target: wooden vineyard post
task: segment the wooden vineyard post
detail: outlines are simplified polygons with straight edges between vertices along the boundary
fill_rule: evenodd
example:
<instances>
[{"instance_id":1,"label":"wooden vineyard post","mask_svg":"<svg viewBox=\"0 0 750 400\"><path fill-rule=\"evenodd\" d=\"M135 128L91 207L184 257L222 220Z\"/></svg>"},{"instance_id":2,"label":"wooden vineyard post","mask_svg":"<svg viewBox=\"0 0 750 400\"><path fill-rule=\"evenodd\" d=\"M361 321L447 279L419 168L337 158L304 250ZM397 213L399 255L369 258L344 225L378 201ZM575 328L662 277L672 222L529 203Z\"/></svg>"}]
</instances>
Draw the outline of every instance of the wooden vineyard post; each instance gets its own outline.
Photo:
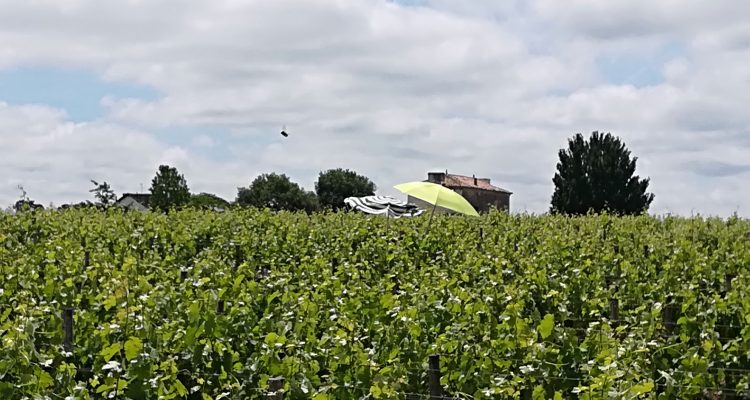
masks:
<instances>
[{"instance_id":1,"label":"wooden vineyard post","mask_svg":"<svg viewBox=\"0 0 750 400\"><path fill-rule=\"evenodd\" d=\"M677 315L679 309L677 304L675 304L671 296L669 296L665 305L663 313L663 324L666 329L669 333L672 333L676 325Z\"/></svg>"},{"instance_id":2,"label":"wooden vineyard post","mask_svg":"<svg viewBox=\"0 0 750 400\"><path fill-rule=\"evenodd\" d=\"M732 280L735 278L734 274L731 274L727 273L726 275L725 273L724 284L724 290L725 294L730 292L731 290L732 284Z\"/></svg>"},{"instance_id":3,"label":"wooden vineyard post","mask_svg":"<svg viewBox=\"0 0 750 400\"><path fill-rule=\"evenodd\" d=\"M440 381L441 377L439 355L434 354L429 356L428 367L428 380L430 396L431 399L441 399L443 395Z\"/></svg>"},{"instance_id":4,"label":"wooden vineyard post","mask_svg":"<svg viewBox=\"0 0 750 400\"><path fill-rule=\"evenodd\" d=\"M234 268L235 270L244 262L243 257L242 251L239 245L235 245L234 250Z\"/></svg>"},{"instance_id":5,"label":"wooden vineyard post","mask_svg":"<svg viewBox=\"0 0 750 400\"><path fill-rule=\"evenodd\" d=\"M271 400L283 400L283 395L284 377L277 377L269 379L269 391L266 397Z\"/></svg>"},{"instance_id":6,"label":"wooden vineyard post","mask_svg":"<svg viewBox=\"0 0 750 400\"><path fill-rule=\"evenodd\" d=\"M393 287L391 291L391 292L394 296L399 294L401 288L399 283L398 276L394 274L394 275L391 276L391 282L393 283Z\"/></svg>"},{"instance_id":7,"label":"wooden vineyard post","mask_svg":"<svg viewBox=\"0 0 750 400\"><path fill-rule=\"evenodd\" d=\"M224 308L225 304L224 300L218 300L216 308L216 314L218 315L222 315L224 312Z\"/></svg>"},{"instance_id":8,"label":"wooden vineyard post","mask_svg":"<svg viewBox=\"0 0 750 400\"><path fill-rule=\"evenodd\" d=\"M619 315L619 303L618 299L614 298L610 298L609 303L609 317L612 322L613 326L616 327L619 325L620 316Z\"/></svg>"},{"instance_id":9,"label":"wooden vineyard post","mask_svg":"<svg viewBox=\"0 0 750 400\"><path fill-rule=\"evenodd\" d=\"M479 239L477 243L477 250L481 250L482 248L482 244L484 240L484 234L483 227L480 227L479 230Z\"/></svg>"},{"instance_id":10,"label":"wooden vineyard post","mask_svg":"<svg viewBox=\"0 0 750 400\"><path fill-rule=\"evenodd\" d=\"M73 308L67 307L63 309L62 321L63 337L63 347L66 352L73 352L74 336L74 329Z\"/></svg>"}]
</instances>

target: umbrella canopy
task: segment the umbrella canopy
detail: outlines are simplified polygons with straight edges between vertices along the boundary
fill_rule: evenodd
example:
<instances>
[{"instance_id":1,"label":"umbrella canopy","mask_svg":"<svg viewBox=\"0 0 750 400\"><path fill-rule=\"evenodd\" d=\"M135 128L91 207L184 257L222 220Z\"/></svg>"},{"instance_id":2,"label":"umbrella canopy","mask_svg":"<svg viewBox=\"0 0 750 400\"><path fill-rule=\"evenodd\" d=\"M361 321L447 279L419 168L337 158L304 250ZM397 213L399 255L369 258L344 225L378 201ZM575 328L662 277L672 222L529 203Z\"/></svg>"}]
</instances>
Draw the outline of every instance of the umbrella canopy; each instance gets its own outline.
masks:
<instances>
[{"instance_id":1,"label":"umbrella canopy","mask_svg":"<svg viewBox=\"0 0 750 400\"><path fill-rule=\"evenodd\" d=\"M401 184L395 186L396 189L404 193L440 207L461 213L473 216L480 216L472 205L462 196L454 191L444 186L428 182L409 182Z\"/></svg>"},{"instance_id":2,"label":"umbrella canopy","mask_svg":"<svg viewBox=\"0 0 750 400\"><path fill-rule=\"evenodd\" d=\"M344 201L349 207L369 214L378 215L384 215L395 218L406 217L414 217L422 214L424 210L420 209L416 206L394 198L386 196L367 196L363 197L347 197Z\"/></svg>"}]
</instances>

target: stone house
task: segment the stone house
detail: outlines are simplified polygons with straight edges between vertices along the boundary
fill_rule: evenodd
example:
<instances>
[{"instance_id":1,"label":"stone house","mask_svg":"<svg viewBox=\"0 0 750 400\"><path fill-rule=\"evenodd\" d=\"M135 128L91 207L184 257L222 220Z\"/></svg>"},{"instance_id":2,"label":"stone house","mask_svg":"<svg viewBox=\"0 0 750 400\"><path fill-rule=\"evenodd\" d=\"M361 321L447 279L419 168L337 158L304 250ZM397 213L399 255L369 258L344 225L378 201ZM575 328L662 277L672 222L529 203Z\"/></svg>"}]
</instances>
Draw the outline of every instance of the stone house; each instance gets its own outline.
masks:
<instances>
[{"instance_id":1,"label":"stone house","mask_svg":"<svg viewBox=\"0 0 750 400\"><path fill-rule=\"evenodd\" d=\"M116 205L127 209L139 211L145 211L149 210L149 201L152 194L144 193L125 193L116 201Z\"/></svg>"},{"instance_id":2,"label":"stone house","mask_svg":"<svg viewBox=\"0 0 750 400\"><path fill-rule=\"evenodd\" d=\"M493 208L501 210L509 211L511 191L492 185L490 178L478 178L475 176L467 176L451 174L447 172L429 172L427 182L439 184L451 189L461 195L480 213L487 212ZM427 210L431 210L433 206L419 199L409 196L408 202ZM435 212L449 212L438 207Z\"/></svg>"}]
</instances>

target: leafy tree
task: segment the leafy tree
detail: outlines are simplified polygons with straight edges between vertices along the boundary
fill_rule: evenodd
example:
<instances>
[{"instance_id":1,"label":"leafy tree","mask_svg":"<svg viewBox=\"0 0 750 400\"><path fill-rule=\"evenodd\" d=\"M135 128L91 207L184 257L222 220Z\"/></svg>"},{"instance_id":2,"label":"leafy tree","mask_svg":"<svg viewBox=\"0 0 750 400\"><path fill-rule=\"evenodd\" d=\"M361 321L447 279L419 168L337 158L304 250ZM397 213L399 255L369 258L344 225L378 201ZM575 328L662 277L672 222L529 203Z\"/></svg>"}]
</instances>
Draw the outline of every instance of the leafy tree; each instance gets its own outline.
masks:
<instances>
[{"instance_id":1,"label":"leafy tree","mask_svg":"<svg viewBox=\"0 0 750 400\"><path fill-rule=\"evenodd\" d=\"M164 211L168 211L169 209L181 207L187 205L190 199L190 192L186 181L183 175L179 174L176 168L165 165L160 165L156 175L153 179L150 190L151 194L151 198L149 202L152 209Z\"/></svg>"},{"instance_id":2,"label":"leafy tree","mask_svg":"<svg viewBox=\"0 0 750 400\"><path fill-rule=\"evenodd\" d=\"M14 203L13 208L16 212L31 211L39 209L44 209L43 205L37 203L29 198L27 193L24 187L20 183L17 187L21 193L19 200Z\"/></svg>"},{"instance_id":3,"label":"leafy tree","mask_svg":"<svg viewBox=\"0 0 750 400\"><path fill-rule=\"evenodd\" d=\"M99 204L96 204L90 201L86 200L78 203L74 203L62 204L59 208L60 210L73 209L91 209L95 208L100 209L104 207Z\"/></svg>"},{"instance_id":4,"label":"leafy tree","mask_svg":"<svg viewBox=\"0 0 750 400\"><path fill-rule=\"evenodd\" d=\"M32 200L17 200L13 207L16 212L31 211L39 209L44 209L44 206L35 202Z\"/></svg>"},{"instance_id":5,"label":"leafy tree","mask_svg":"<svg viewBox=\"0 0 750 400\"><path fill-rule=\"evenodd\" d=\"M248 206L260 208L267 208L277 211L283 210L294 211L303 211L311 212L317 210L318 206L317 198L314 193L305 191L297 184L291 181L286 175L282 174L271 173L269 174L262 174L255 179L248 188L238 188L238 194L236 203L242 206Z\"/></svg>"},{"instance_id":6,"label":"leafy tree","mask_svg":"<svg viewBox=\"0 0 750 400\"><path fill-rule=\"evenodd\" d=\"M216 195L208 193L202 193L198 194L193 194L190 199L189 204L191 207L202 208L225 208L229 207L230 203L226 200Z\"/></svg>"},{"instance_id":7,"label":"leafy tree","mask_svg":"<svg viewBox=\"0 0 750 400\"><path fill-rule=\"evenodd\" d=\"M106 208L112 205L116 202L117 198L115 192L111 188L109 184L105 181L100 184L93 180L90 181L94 184L94 188L88 192L93 193L97 201L97 204Z\"/></svg>"},{"instance_id":8,"label":"leafy tree","mask_svg":"<svg viewBox=\"0 0 750 400\"><path fill-rule=\"evenodd\" d=\"M364 196L373 195L376 189L376 185L367 177L360 175L353 171L338 168L319 173L318 180L315 185L315 189L321 206L336 210L343 207L345 198L353 196L359 197Z\"/></svg>"},{"instance_id":9,"label":"leafy tree","mask_svg":"<svg viewBox=\"0 0 750 400\"><path fill-rule=\"evenodd\" d=\"M568 149L560 149L556 173L553 179L555 187L550 210L555 213L584 214L590 211L597 213L604 211L620 214L637 214L647 211L655 195L646 192L649 182L648 178L642 179L635 174L637 157L631 157L630 152L620 140L609 133L603 134L595 131L587 141L580 132L568 141Z\"/></svg>"}]
</instances>

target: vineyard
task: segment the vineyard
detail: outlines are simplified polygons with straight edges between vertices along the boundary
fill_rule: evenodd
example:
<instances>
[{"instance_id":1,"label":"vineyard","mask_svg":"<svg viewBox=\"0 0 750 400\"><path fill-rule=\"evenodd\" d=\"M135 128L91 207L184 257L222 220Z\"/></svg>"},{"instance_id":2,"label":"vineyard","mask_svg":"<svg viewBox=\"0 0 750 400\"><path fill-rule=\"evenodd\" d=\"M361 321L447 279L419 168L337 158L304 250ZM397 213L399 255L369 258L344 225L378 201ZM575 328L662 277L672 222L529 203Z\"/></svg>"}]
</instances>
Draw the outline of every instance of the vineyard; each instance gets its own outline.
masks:
<instances>
[{"instance_id":1,"label":"vineyard","mask_svg":"<svg viewBox=\"0 0 750 400\"><path fill-rule=\"evenodd\" d=\"M479 218L442 216L433 219L430 234L425 236L426 219L387 220L351 214L275 214L264 211L133 213L69 210L0 215L0 399L266 399L271 378L281 377L283 399L388 399L431 398L427 381L437 372L444 399L748 398L750 394L750 222L740 219L509 216L498 212ZM439 372L427 365L431 355L439 355Z\"/></svg>"}]
</instances>

